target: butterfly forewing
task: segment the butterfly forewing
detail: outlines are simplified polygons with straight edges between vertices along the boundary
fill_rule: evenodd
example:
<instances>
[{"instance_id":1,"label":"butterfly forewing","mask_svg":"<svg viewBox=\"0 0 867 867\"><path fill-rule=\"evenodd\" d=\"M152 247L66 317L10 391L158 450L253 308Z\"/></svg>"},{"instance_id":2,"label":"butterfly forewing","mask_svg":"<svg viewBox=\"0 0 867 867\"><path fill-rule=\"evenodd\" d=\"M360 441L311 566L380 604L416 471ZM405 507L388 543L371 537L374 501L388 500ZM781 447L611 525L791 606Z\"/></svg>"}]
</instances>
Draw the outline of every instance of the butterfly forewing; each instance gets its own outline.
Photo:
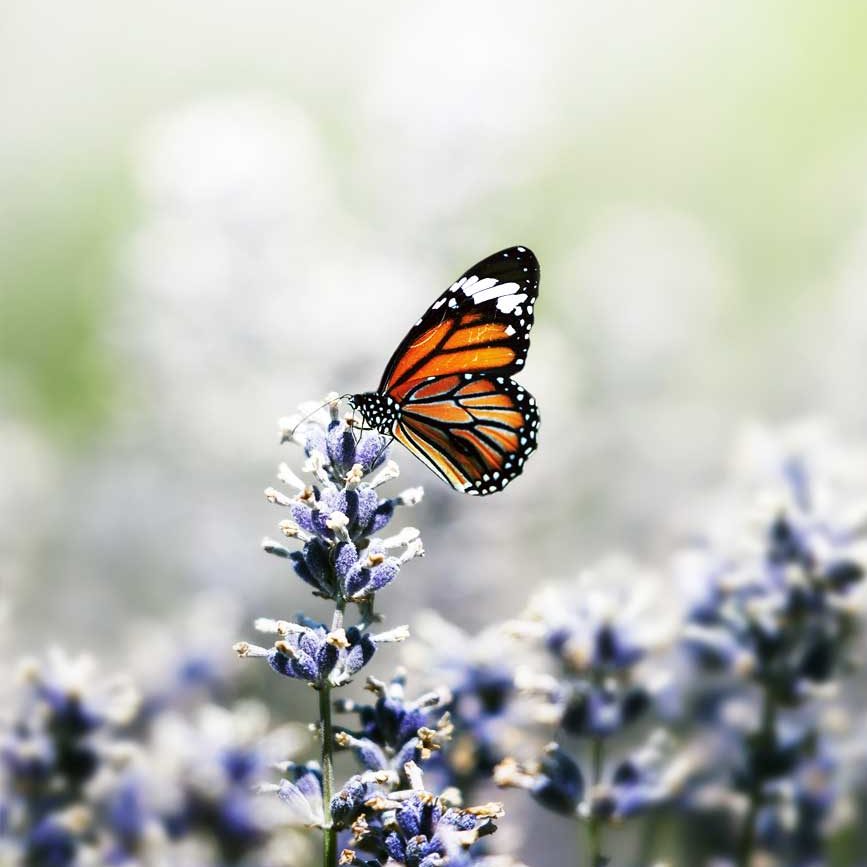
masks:
<instances>
[{"instance_id":1,"label":"butterfly forewing","mask_svg":"<svg viewBox=\"0 0 867 867\"><path fill-rule=\"evenodd\" d=\"M522 369L527 354L539 283L539 264L533 253L525 247L516 246L495 253L470 268L441 295L410 330L387 364L378 392L401 403L415 383L428 378L479 372L508 376Z\"/></svg>"},{"instance_id":2,"label":"butterfly forewing","mask_svg":"<svg viewBox=\"0 0 867 867\"><path fill-rule=\"evenodd\" d=\"M536 448L539 417L535 400L522 386L507 377L484 374L453 374L442 377L434 377L415 383L406 395L393 431L397 439L454 488L473 494L485 495L501 490L522 471L525 460Z\"/></svg>"}]
</instances>

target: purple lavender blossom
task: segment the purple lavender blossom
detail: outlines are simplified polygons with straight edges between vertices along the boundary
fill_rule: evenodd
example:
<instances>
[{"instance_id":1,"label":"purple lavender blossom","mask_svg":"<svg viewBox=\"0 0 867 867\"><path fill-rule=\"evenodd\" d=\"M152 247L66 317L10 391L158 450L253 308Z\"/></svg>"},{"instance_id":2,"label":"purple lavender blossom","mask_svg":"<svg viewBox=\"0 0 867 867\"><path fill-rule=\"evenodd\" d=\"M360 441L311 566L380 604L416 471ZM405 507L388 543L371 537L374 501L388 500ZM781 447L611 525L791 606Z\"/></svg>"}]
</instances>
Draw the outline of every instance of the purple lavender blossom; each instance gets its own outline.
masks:
<instances>
[{"instance_id":1,"label":"purple lavender blossom","mask_svg":"<svg viewBox=\"0 0 867 867\"><path fill-rule=\"evenodd\" d=\"M401 780L406 764L411 761L418 763L427 761L435 751L439 753L451 738L453 729L450 716L444 709L450 702L451 695L442 690L425 694L414 700L405 697L405 676L400 672L387 684L372 677L367 678L367 689L377 697L375 703L370 705L344 700L337 703L338 712L357 714L359 721L359 729L339 728L335 742L342 748L352 750L363 767L370 771L391 772L397 780Z\"/></svg>"},{"instance_id":2,"label":"purple lavender blossom","mask_svg":"<svg viewBox=\"0 0 867 867\"><path fill-rule=\"evenodd\" d=\"M511 758L503 761L495 770L495 780L500 786L526 789L544 808L568 817L607 822L619 822L654 810L677 801L686 792L693 775L705 757L700 750L681 750L664 730L658 729L641 745L609 764L591 785L577 761L558 742L548 744L541 759L536 762L522 764Z\"/></svg>"},{"instance_id":3,"label":"purple lavender blossom","mask_svg":"<svg viewBox=\"0 0 867 867\"><path fill-rule=\"evenodd\" d=\"M330 599L363 603L394 580L407 561L424 553L418 532L409 527L385 540L376 537L390 522L399 506L415 505L422 497L421 489L410 489L394 497L380 498L377 488L399 476L398 466L387 458L386 440L378 434L368 432L358 437L353 428L339 417L339 401L329 404L329 420L323 424L313 416L285 420L283 440L299 441L308 457L303 470L313 477L308 484L283 463L278 477L293 492L290 496L269 487L265 493L268 500L289 510L290 517L279 523L285 537L299 540L303 546L300 551L291 551L279 542L268 539L262 544L267 552L290 560L297 576L313 588L315 594ZM378 469L370 479L365 478Z\"/></svg>"},{"instance_id":4,"label":"purple lavender blossom","mask_svg":"<svg viewBox=\"0 0 867 867\"><path fill-rule=\"evenodd\" d=\"M470 634L431 611L424 611L413 623L413 641L403 645L402 655L414 677L428 684L444 683L451 695L447 708L453 729L451 743L426 769L427 775L436 774L442 786L453 785L470 797L475 788L488 784L494 768L515 746L526 738L519 705L516 701L515 669L528 661L523 647L511 639L500 623L493 624L477 634Z\"/></svg>"},{"instance_id":5,"label":"purple lavender blossom","mask_svg":"<svg viewBox=\"0 0 867 867\"><path fill-rule=\"evenodd\" d=\"M444 864L454 867L467 867L479 863L471 849L477 841L495 831L494 820L503 815L502 804L496 803L464 808L449 805L448 800L425 790L420 769L413 763L408 763L405 773L412 787L368 800L363 812L352 826L354 844L342 854L341 863L358 867L389 865L405 867L433 867ZM374 860L359 855L357 850L372 854Z\"/></svg>"},{"instance_id":6,"label":"purple lavender blossom","mask_svg":"<svg viewBox=\"0 0 867 867\"><path fill-rule=\"evenodd\" d=\"M276 673L304 681L318 689L342 686L349 682L371 659L379 645L404 641L409 635L405 626L378 633L371 633L354 626L329 630L325 625L299 616L300 622L277 621L261 618L255 622L259 631L277 633L278 639L270 649L244 642L237 643L234 648L240 657L264 658Z\"/></svg>"},{"instance_id":7,"label":"purple lavender blossom","mask_svg":"<svg viewBox=\"0 0 867 867\"><path fill-rule=\"evenodd\" d=\"M0 741L0 861L23 867L80 867L85 864L126 865L150 863L228 867L262 858L267 846L280 843L287 854L300 851L296 841L286 838L253 788L257 779L298 744L298 733L285 727L268 731L263 707L248 702L231 710L203 704L193 720L162 703L141 702L128 679L105 677L87 657L73 657L56 650L23 666L12 719Z\"/></svg>"},{"instance_id":8,"label":"purple lavender blossom","mask_svg":"<svg viewBox=\"0 0 867 867\"><path fill-rule=\"evenodd\" d=\"M416 704L405 702L400 679L388 686L369 678L368 687L379 694L375 706L340 703L339 710L359 713L361 729L334 729L332 691L349 683L371 660L380 644L403 641L409 635L406 626L375 634L369 627L379 619L374 611L374 596L395 580L405 562L424 554L418 531L410 527L384 540L375 535L389 523L397 506L416 504L421 498L421 490L409 490L395 498L381 499L376 488L398 476L398 465L386 460L386 443L377 433L358 436L350 423L339 418L339 400L330 401L327 422L322 425L309 414L284 425L284 440L294 439L303 445L307 459L303 470L314 477L308 485L283 464L278 475L295 492L293 497L268 488L267 499L289 510L291 517L279 524L285 536L301 541L301 551L290 551L281 544L266 539L265 548L270 553L290 560L298 577L313 588L315 595L334 601L335 608L330 627L299 614L294 621L259 618L256 629L278 635L270 649L242 641L234 646L239 656L263 658L277 674L306 682L319 692L320 764L285 767L289 774L276 786L266 786L265 790L276 791L296 822L323 829L323 865L336 866L338 833L363 820L372 800L383 797L401 781L402 768L410 758L426 759L451 734L447 716L439 718L433 728L426 726L429 711L440 702L439 697L425 697ZM351 749L366 768L337 788L334 781L334 747ZM358 606L359 622L349 625L345 613L351 602ZM375 477L364 478L379 467Z\"/></svg>"},{"instance_id":9,"label":"purple lavender blossom","mask_svg":"<svg viewBox=\"0 0 867 867\"><path fill-rule=\"evenodd\" d=\"M796 866L823 863L827 821L836 798L826 769L834 763L830 740L818 721L818 708L834 694L838 680L850 670L853 644L864 607L863 579L867 561L858 501L845 494L850 482L829 471L840 461L824 459L796 439L753 436L749 453L753 466L741 484L748 493L720 516L704 544L682 557L682 575L693 593L682 642L697 675L692 698L694 707L716 732L721 747L709 791L729 790L739 797L737 844L728 853L744 864L758 853ZM697 808L714 799L702 794Z\"/></svg>"},{"instance_id":10,"label":"purple lavender blossom","mask_svg":"<svg viewBox=\"0 0 867 867\"><path fill-rule=\"evenodd\" d=\"M111 779L123 729L132 722L139 708L138 695L126 679L103 677L90 657L72 657L55 648L43 657L22 664L18 707L9 709L15 714L15 722L4 735L0 749L6 829L19 843L21 864L68 867L113 851L121 844L119 829L102 816L107 800L102 791Z\"/></svg>"},{"instance_id":11,"label":"purple lavender blossom","mask_svg":"<svg viewBox=\"0 0 867 867\"><path fill-rule=\"evenodd\" d=\"M670 688L670 677L656 659L674 640L677 633L677 614L661 594L657 578L621 558L611 558L570 585L544 590L533 598L524 617L505 626L529 650L543 651L553 664L548 672L525 666L516 673L517 690L532 699L537 721L555 727L561 741L548 744L539 760L523 761L507 755L493 771L499 786L525 788L542 807L588 825L588 863L604 864L602 833L606 826L652 810L680 796L688 777L681 764L662 754L662 735L653 736L641 750L624 751L620 741L655 711L661 718L665 694ZM575 739L585 748L573 754L569 739Z\"/></svg>"}]
</instances>

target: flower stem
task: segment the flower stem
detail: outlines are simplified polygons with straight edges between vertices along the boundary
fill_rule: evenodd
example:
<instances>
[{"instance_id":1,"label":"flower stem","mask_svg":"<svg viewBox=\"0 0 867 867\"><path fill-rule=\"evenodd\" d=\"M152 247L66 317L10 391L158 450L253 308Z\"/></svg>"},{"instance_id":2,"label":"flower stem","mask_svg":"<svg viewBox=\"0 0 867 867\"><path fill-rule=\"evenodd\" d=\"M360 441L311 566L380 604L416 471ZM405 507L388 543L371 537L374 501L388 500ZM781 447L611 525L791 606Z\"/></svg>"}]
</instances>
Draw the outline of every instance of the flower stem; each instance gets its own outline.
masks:
<instances>
[{"instance_id":1,"label":"flower stem","mask_svg":"<svg viewBox=\"0 0 867 867\"><path fill-rule=\"evenodd\" d=\"M337 867L337 832L331 817L331 803L334 787L334 776L333 757L334 737L332 715L331 685L327 682L319 689L319 699L323 809L323 867ZM345 600L339 599L333 616L332 629L336 630L342 626L345 606Z\"/></svg>"},{"instance_id":2,"label":"flower stem","mask_svg":"<svg viewBox=\"0 0 867 867\"><path fill-rule=\"evenodd\" d=\"M737 864L741 867L749 867L752 858L755 841L756 822L763 798L764 778L754 773L749 790L749 802L737 850ZM765 688L763 698L761 724L757 739L756 750L764 753L775 749L776 741L776 703L770 690Z\"/></svg>"},{"instance_id":3,"label":"flower stem","mask_svg":"<svg viewBox=\"0 0 867 867\"><path fill-rule=\"evenodd\" d=\"M333 794L334 781L333 760L333 731L331 715L331 689L330 685L324 685L319 691L320 722L322 742L322 786L324 822L323 829L323 867L335 867L336 863L337 836L330 813L330 806Z\"/></svg>"},{"instance_id":4,"label":"flower stem","mask_svg":"<svg viewBox=\"0 0 867 867\"><path fill-rule=\"evenodd\" d=\"M593 739L592 752L592 758L593 766L592 770L593 778L593 785L596 786L601 782L603 769L604 753L604 742L602 737L597 737Z\"/></svg>"},{"instance_id":5,"label":"flower stem","mask_svg":"<svg viewBox=\"0 0 867 867\"><path fill-rule=\"evenodd\" d=\"M602 851L602 820L596 815L591 813L588 826L589 848L589 864L593 867L600 867L605 861ZM603 771L604 755L604 738L595 736L592 743L592 784L594 789L601 783Z\"/></svg>"}]
</instances>

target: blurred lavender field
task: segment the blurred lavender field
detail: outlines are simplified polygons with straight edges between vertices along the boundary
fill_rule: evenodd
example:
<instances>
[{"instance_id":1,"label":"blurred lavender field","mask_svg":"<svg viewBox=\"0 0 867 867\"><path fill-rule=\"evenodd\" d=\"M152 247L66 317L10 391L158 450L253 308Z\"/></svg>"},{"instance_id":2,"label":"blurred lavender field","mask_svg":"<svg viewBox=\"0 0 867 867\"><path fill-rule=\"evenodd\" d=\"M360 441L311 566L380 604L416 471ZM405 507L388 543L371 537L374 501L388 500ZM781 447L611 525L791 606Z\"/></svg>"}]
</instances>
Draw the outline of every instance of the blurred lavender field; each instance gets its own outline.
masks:
<instances>
[{"instance_id":1,"label":"blurred lavender field","mask_svg":"<svg viewBox=\"0 0 867 867\"><path fill-rule=\"evenodd\" d=\"M428 551L377 602L388 628L409 622L412 638L377 655L370 672L386 684L399 664L408 668L407 696L445 685L456 697L450 770L425 770L425 780L460 785L471 802L505 801L506 815L487 848L538 866L590 862L582 824L603 828L612 865L743 863L741 827L763 786L751 864L865 864L865 691L860 531L867 496L862 375L867 356L867 126L867 14L850 4L638 4L388 3L362 10L330 5L81 2L72 6L10 0L0 26L0 601L2 605L5 791L0 816L0 864L317 864L316 835L297 831L279 800L251 794L279 762L312 758L316 695L232 654L254 618L330 617L330 608L257 544L277 523L262 493L282 460L301 473L302 450L280 442L278 420L328 393L371 389L404 330L468 264L510 243L533 247L543 271L529 366L520 379L542 406L541 447L509 490L481 502L455 494L399 450L400 490L423 484L426 496L411 514ZM606 772L654 766L641 791L605 777L607 801L565 786L567 760L546 804L536 760L552 738L584 768L604 728ZM49 847L21 854L22 826L38 805L84 847L64 855L65 836L48 826ZM585 640L621 612L637 652L598 660ZM788 766L761 764L762 695L774 694ZM762 673L772 651L751 645L744 623L778 635L798 624L786 662ZM88 713L65 717L64 698L83 689ZM607 713L575 716L575 694Z\"/></svg>"}]
</instances>

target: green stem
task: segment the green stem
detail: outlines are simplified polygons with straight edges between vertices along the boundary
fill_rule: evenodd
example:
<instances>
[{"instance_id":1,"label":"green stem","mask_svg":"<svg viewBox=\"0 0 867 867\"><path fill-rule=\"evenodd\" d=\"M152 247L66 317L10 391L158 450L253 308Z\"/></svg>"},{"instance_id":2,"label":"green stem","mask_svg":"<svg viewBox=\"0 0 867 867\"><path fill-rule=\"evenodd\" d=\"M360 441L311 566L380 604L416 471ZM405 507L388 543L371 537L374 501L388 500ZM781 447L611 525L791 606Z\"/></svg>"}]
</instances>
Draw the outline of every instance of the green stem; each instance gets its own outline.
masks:
<instances>
[{"instance_id":1,"label":"green stem","mask_svg":"<svg viewBox=\"0 0 867 867\"><path fill-rule=\"evenodd\" d=\"M752 858L755 841L756 822L763 798L764 778L756 777L752 780L749 792L749 804L742 829L737 851L737 862L740 867L749 867ZM756 749L763 752L774 748L776 737L776 704L769 689L765 689L763 698L761 724L758 736Z\"/></svg>"},{"instance_id":2,"label":"green stem","mask_svg":"<svg viewBox=\"0 0 867 867\"><path fill-rule=\"evenodd\" d=\"M337 867L337 831L331 818L330 807L334 789L334 767L333 763L334 739L332 712L331 685L326 682L319 690L319 700L321 752L323 816L323 867ZM342 628L345 605L345 600L338 599L332 622L332 630Z\"/></svg>"},{"instance_id":3,"label":"green stem","mask_svg":"<svg viewBox=\"0 0 867 867\"><path fill-rule=\"evenodd\" d=\"M602 838L603 824L599 817L591 815L589 819L588 829L589 847L589 861L590 867L597 867L602 861ZM600 737L595 737L592 743L592 784L594 789L601 783L603 771L604 757L604 740Z\"/></svg>"},{"instance_id":4,"label":"green stem","mask_svg":"<svg viewBox=\"0 0 867 867\"><path fill-rule=\"evenodd\" d=\"M322 786L324 822L323 829L323 867L335 867L337 860L337 834L330 816L330 806L333 794L334 782L333 757L333 731L331 713L331 685L325 685L319 690L320 732L322 740Z\"/></svg>"},{"instance_id":5,"label":"green stem","mask_svg":"<svg viewBox=\"0 0 867 867\"><path fill-rule=\"evenodd\" d=\"M604 752L604 741L602 737L596 737L593 741L592 749L593 777L593 785L596 786L601 782L603 770Z\"/></svg>"}]
</instances>

